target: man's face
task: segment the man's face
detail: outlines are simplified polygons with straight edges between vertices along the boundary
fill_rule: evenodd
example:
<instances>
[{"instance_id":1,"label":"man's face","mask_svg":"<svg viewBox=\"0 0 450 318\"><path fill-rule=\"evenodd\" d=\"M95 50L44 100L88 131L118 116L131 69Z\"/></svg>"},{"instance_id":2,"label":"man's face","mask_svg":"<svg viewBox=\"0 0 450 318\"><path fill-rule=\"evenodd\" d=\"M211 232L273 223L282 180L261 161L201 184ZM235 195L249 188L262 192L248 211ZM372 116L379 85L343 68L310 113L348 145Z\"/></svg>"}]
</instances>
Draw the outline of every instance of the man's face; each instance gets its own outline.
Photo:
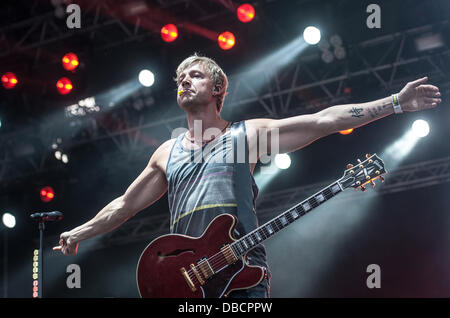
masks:
<instances>
[{"instance_id":1,"label":"man's face","mask_svg":"<svg viewBox=\"0 0 450 318\"><path fill-rule=\"evenodd\" d=\"M178 91L183 90L182 94L177 96L178 105L185 110L193 110L205 107L213 100L213 85L208 72L205 69L201 64L197 63L185 69L178 77Z\"/></svg>"}]
</instances>

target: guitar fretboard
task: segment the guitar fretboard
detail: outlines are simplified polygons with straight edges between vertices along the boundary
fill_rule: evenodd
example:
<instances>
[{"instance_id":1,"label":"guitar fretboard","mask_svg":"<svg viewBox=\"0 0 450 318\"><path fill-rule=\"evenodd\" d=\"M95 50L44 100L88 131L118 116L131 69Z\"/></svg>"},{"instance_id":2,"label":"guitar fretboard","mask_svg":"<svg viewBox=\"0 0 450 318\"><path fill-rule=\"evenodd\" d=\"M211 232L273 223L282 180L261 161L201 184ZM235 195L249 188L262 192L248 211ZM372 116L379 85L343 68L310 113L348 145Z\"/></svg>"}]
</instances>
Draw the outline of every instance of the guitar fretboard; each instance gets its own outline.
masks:
<instances>
[{"instance_id":1,"label":"guitar fretboard","mask_svg":"<svg viewBox=\"0 0 450 318\"><path fill-rule=\"evenodd\" d=\"M261 243L300 218L332 197L343 191L343 189L337 180L329 186L316 193L292 208L284 212L231 244L231 246L236 256L240 257Z\"/></svg>"}]
</instances>

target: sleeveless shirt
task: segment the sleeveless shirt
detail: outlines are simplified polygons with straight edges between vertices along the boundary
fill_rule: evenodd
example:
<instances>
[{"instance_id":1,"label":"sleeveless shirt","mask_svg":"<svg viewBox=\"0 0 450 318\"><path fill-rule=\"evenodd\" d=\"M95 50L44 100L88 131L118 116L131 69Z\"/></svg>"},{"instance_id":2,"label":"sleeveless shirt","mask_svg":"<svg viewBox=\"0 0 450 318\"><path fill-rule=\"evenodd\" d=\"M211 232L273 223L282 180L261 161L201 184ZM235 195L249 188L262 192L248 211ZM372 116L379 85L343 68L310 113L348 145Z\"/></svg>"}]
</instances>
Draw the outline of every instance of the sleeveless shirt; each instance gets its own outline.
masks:
<instances>
[{"instance_id":1,"label":"sleeveless shirt","mask_svg":"<svg viewBox=\"0 0 450 318\"><path fill-rule=\"evenodd\" d=\"M213 219L220 214L227 213L237 216L237 200L234 177L235 167L235 150L233 144L233 131L240 129L245 133L245 126L244 121L232 123L231 128L223 134L200 148L193 150L186 149L182 144L185 133L178 136L172 147L166 167L166 174L168 182L168 197L170 213L170 232L196 237L201 236ZM258 193L258 188L251 173L253 210L244 212L252 214L244 219L239 219L233 235L237 238L245 235L249 230L258 227L258 222L256 216L256 200ZM270 275L264 245L260 244L247 254L247 260L249 264L261 266L266 268L268 275ZM253 224L241 224L246 221ZM266 280L262 281L267 284Z\"/></svg>"}]
</instances>

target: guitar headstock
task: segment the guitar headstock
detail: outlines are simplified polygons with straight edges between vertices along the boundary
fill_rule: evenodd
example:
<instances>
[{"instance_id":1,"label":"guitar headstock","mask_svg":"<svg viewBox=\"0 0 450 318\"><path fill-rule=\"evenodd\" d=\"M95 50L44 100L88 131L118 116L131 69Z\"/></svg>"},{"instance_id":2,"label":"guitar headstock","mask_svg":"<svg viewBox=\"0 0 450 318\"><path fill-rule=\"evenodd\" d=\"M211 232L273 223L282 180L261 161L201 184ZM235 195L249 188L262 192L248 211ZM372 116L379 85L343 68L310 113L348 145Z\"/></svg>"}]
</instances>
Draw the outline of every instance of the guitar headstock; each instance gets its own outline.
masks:
<instances>
[{"instance_id":1,"label":"guitar headstock","mask_svg":"<svg viewBox=\"0 0 450 318\"><path fill-rule=\"evenodd\" d=\"M341 185L344 189L350 187L364 191L366 190L365 185L370 183L374 188L375 184L375 180L379 178L383 183L384 181L383 175L386 174L384 163L376 154L371 155L366 153L366 160L362 162L358 159L356 165L348 164L343 177L339 181Z\"/></svg>"}]
</instances>

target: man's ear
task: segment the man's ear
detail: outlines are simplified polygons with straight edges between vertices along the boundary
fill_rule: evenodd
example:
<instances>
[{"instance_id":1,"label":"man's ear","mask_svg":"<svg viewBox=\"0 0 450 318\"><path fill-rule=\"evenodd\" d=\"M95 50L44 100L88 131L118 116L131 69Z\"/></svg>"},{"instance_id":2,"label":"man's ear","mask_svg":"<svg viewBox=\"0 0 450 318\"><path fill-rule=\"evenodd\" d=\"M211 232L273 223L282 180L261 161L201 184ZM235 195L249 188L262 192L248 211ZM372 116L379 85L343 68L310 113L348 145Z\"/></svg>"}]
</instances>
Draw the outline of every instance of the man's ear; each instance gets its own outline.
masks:
<instances>
[{"instance_id":1,"label":"man's ear","mask_svg":"<svg viewBox=\"0 0 450 318\"><path fill-rule=\"evenodd\" d=\"M213 94L214 96L219 95L221 92L221 86L217 85L214 87Z\"/></svg>"}]
</instances>

